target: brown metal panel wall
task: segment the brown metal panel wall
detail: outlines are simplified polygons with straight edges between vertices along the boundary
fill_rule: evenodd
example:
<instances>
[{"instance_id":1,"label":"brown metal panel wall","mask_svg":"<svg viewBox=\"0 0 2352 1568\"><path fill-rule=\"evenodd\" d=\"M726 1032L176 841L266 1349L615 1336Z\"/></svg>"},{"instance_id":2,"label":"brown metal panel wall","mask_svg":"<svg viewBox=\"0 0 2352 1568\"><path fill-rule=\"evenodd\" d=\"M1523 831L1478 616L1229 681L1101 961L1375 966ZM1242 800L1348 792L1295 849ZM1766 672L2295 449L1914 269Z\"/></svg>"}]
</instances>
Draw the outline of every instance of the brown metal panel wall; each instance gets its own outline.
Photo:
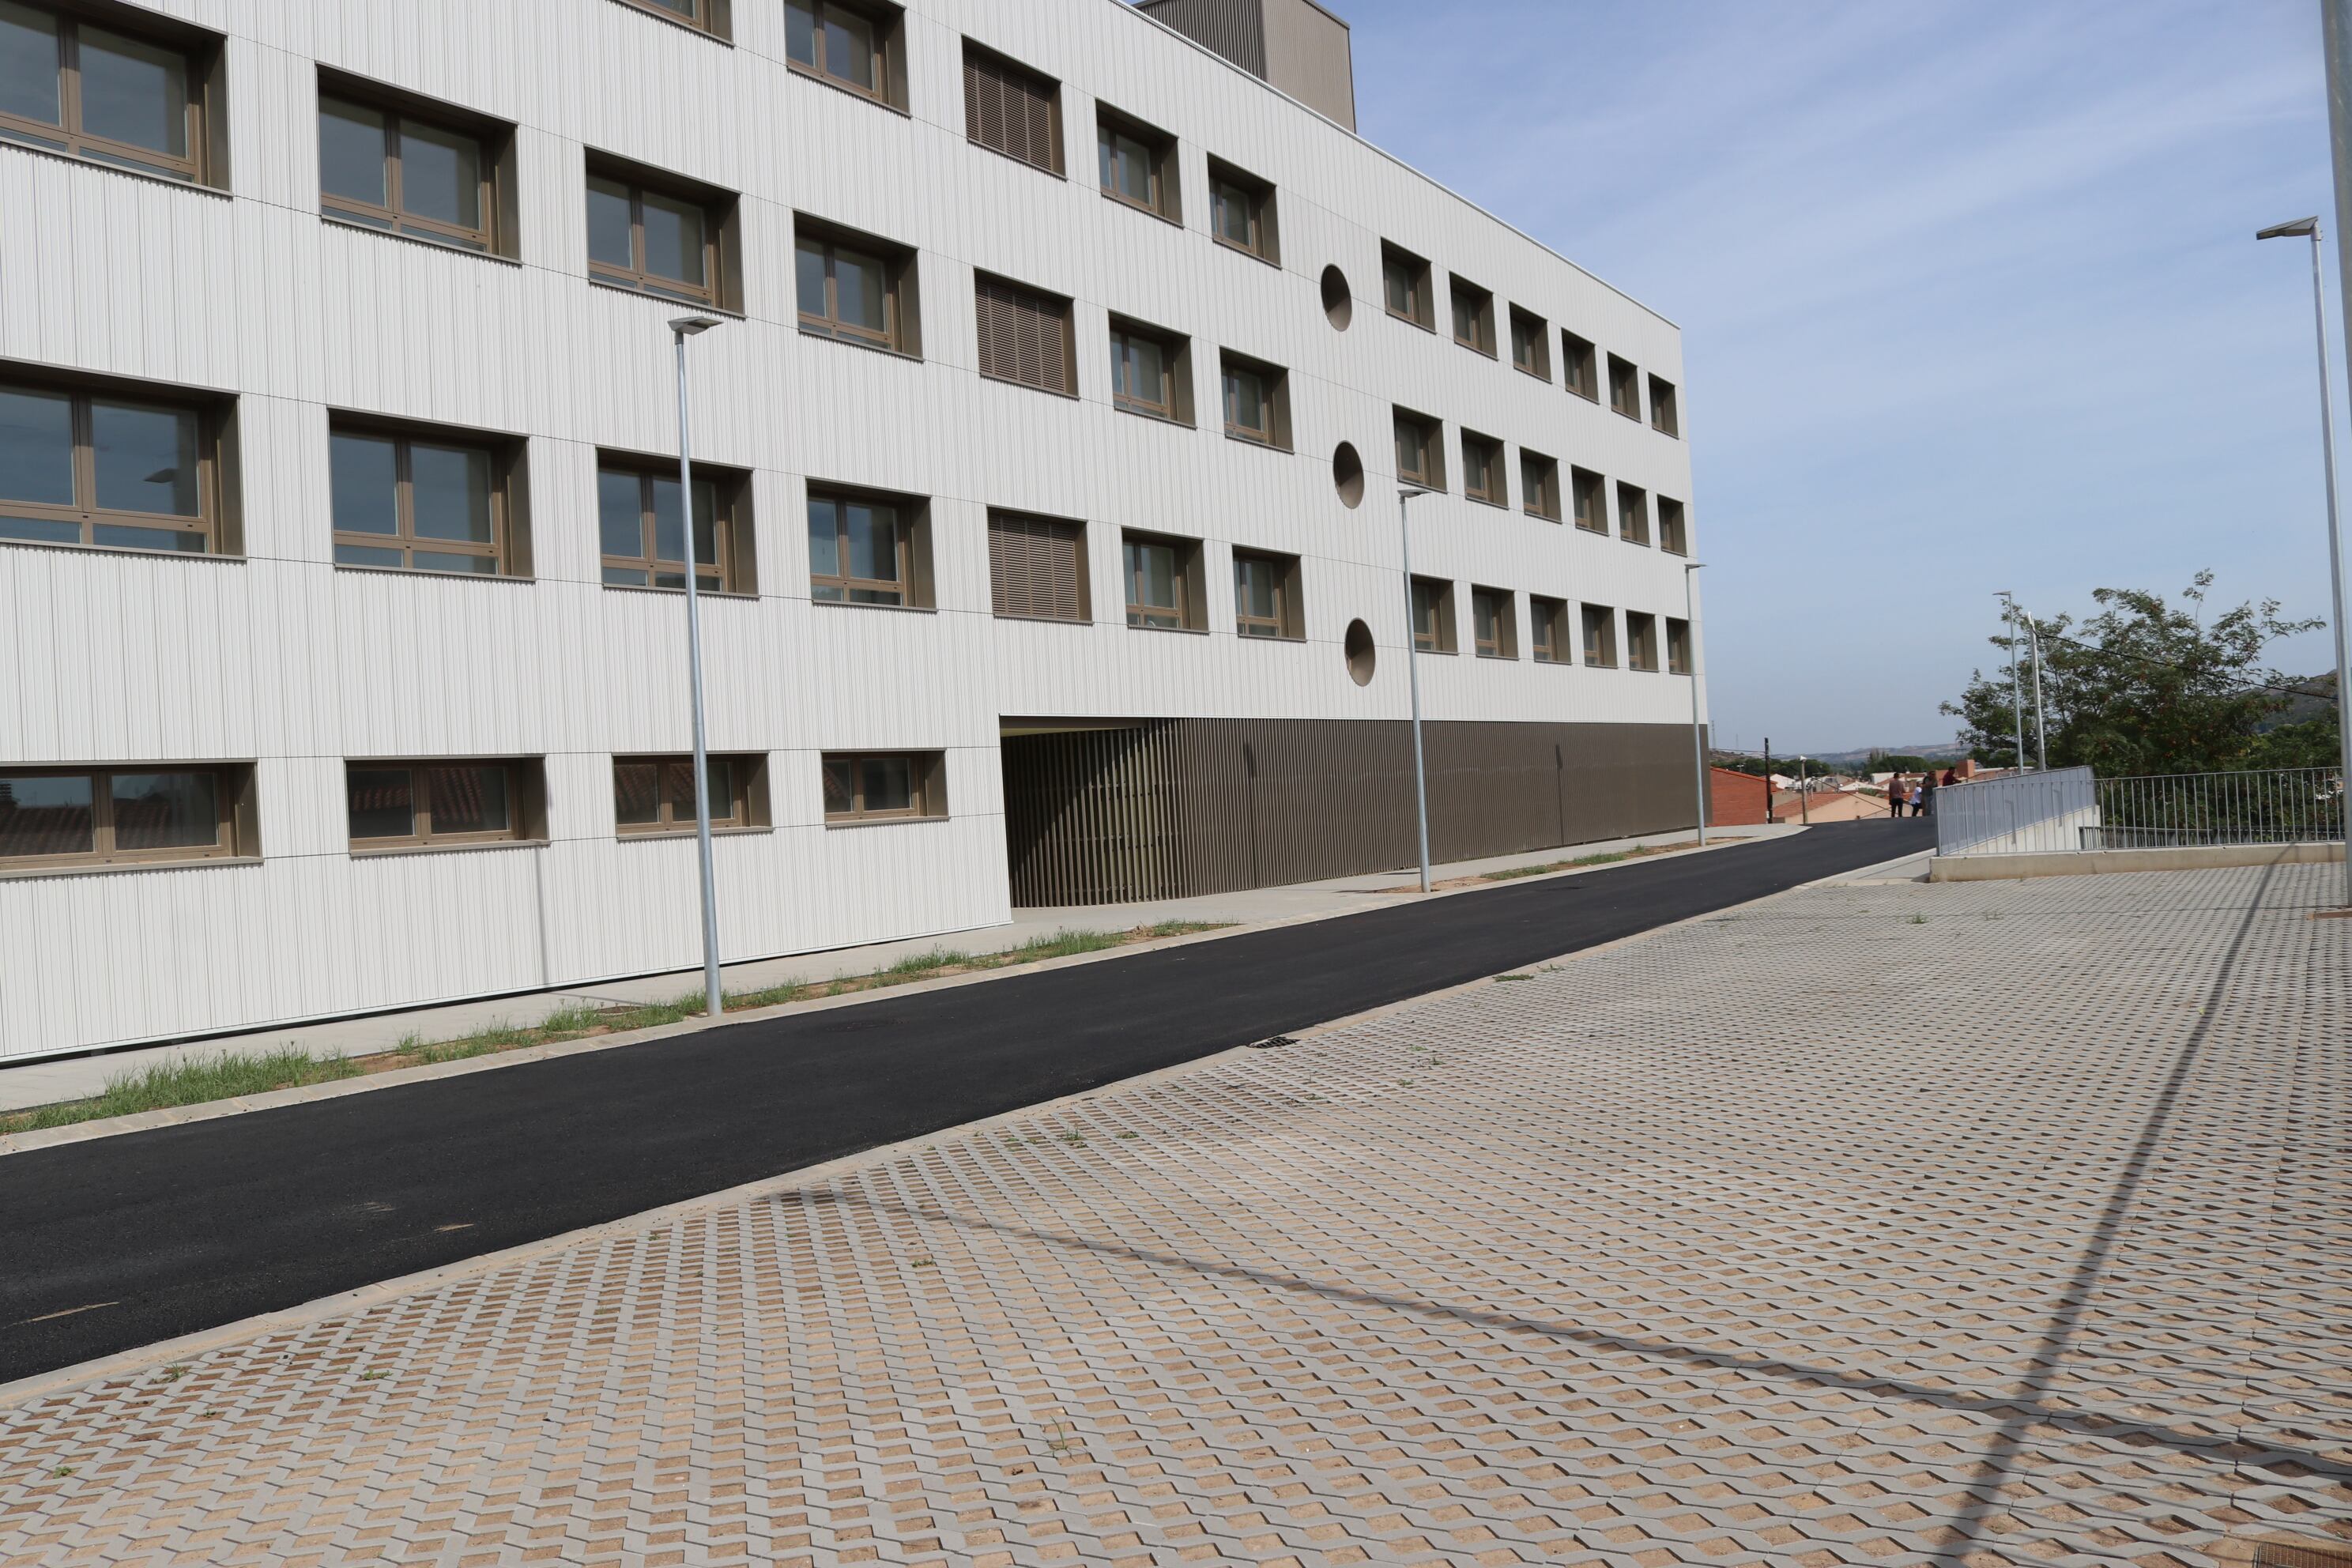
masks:
<instances>
[{"instance_id":1,"label":"brown metal panel wall","mask_svg":"<svg viewBox=\"0 0 2352 1568\"><path fill-rule=\"evenodd\" d=\"M1260 0L1145 0L1140 8L1150 16L1264 79L1266 76L1265 27Z\"/></svg>"},{"instance_id":2,"label":"brown metal panel wall","mask_svg":"<svg viewBox=\"0 0 2352 1568\"><path fill-rule=\"evenodd\" d=\"M1003 744L1013 903L1027 907L1185 896L1392 869L1416 858L1410 726L1391 721L1180 719L1133 729L1005 738ZM1678 726L1451 722L1426 725L1433 859L1453 861L1693 826L1689 730Z\"/></svg>"}]
</instances>

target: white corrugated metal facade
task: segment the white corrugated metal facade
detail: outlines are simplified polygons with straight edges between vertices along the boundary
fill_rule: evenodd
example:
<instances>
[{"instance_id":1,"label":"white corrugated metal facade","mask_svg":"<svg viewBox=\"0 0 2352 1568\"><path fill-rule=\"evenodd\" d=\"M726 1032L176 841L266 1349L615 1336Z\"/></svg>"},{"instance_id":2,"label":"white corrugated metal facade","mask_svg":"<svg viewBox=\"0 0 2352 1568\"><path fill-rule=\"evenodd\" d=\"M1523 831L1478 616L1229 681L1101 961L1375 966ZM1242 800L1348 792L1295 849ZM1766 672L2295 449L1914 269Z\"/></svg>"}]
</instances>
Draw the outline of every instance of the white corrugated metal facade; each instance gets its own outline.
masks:
<instances>
[{"instance_id":1,"label":"white corrugated metal facade","mask_svg":"<svg viewBox=\"0 0 2352 1568\"><path fill-rule=\"evenodd\" d=\"M1445 420L1452 492L1414 505L1414 568L1457 583L1465 653L1422 662L1431 718L1687 723L1686 679L1530 661L1527 595L1680 616L1682 558L1523 514L1517 492L1521 445L1665 498L1690 499L1687 444L1561 387L1560 328L1683 386L1676 329L1496 220L1116 0L912 0L905 18L908 115L787 70L783 0L732 0L731 39L719 41L620 0L182 0L155 9L224 36L231 177L221 194L0 143L0 360L226 394L236 399L243 555L224 560L0 544L0 765L248 760L256 764L261 862L0 879L0 1058L37 1055L694 966L699 960L692 839L616 836L611 757L688 749L682 598L600 586L594 479L598 449L675 450L668 305L587 280L583 156L592 148L739 193L746 312L693 344L697 458L751 471L760 594L704 602L711 750L767 754L774 828L718 841L719 917L729 960L983 926L1008 916L997 741L1000 715L1402 718L1408 711L1390 413L1400 403ZM331 561L330 412L372 413L526 437L535 574L525 581L341 571ZM315 101L321 66L516 124L520 266L322 222ZM543 756L549 843L354 858L341 786L346 757ZM937 609L925 613L811 603L802 491L810 478L929 496ZM792 270L795 211L917 248L924 356L919 363L800 333ZM1081 627L992 616L984 513L992 505L1089 521L1094 623ZM975 374L974 268L1074 298L1081 397L1067 401ZM966 37L1060 80L1070 178L1055 178L966 141L960 72ZM944 751L951 811L947 820L829 830L821 807L818 753L845 749ZM1206 540L1210 636L1130 631L1119 616L1122 527ZM1383 238L1430 258L1439 281L1456 272L1494 291L1506 357L1490 360L1386 316L1379 303ZM1190 333L1202 420L1187 429L1113 410L1107 312ZM1186 221L1180 229L1103 198L1092 175L1096 99L1177 136ZM1295 454L1226 440L1214 416L1220 347L1287 367ZM1236 542L1303 558L1304 643L1235 637L1228 551ZM1282 266L1269 267L1211 241L1204 158L1237 164L1276 188ZM1468 657L1470 584L1517 593L1520 658ZM1507 442L1507 510L1462 498L1461 427ZM1514 372L1507 353L1509 303L1550 322L1550 384ZM1339 646L1352 618L1370 623L1382 655L1370 686L1350 680ZM1371 473L1360 509L1336 498L1330 456L1349 440ZM1357 299L1347 331L1327 321L1318 280L1335 263Z\"/></svg>"}]
</instances>

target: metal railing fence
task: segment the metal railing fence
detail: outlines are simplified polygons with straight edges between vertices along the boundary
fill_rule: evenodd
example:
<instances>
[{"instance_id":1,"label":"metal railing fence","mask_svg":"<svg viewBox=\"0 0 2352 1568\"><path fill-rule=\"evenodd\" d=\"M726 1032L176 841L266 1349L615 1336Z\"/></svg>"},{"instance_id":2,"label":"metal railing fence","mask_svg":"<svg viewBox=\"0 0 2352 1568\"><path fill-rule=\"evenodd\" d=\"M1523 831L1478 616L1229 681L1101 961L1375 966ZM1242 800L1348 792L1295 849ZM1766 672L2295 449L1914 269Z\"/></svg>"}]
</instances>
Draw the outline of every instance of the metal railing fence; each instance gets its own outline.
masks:
<instances>
[{"instance_id":1,"label":"metal railing fence","mask_svg":"<svg viewBox=\"0 0 2352 1568\"><path fill-rule=\"evenodd\" d=\"M2330 767L2095 779L2088 768L2071 768L1960 784L1934 793L1938 855L1998 855L2060 851L2337 841L2345 837L2346 795L2342 773Z\"/></svg>"}]
</instances>

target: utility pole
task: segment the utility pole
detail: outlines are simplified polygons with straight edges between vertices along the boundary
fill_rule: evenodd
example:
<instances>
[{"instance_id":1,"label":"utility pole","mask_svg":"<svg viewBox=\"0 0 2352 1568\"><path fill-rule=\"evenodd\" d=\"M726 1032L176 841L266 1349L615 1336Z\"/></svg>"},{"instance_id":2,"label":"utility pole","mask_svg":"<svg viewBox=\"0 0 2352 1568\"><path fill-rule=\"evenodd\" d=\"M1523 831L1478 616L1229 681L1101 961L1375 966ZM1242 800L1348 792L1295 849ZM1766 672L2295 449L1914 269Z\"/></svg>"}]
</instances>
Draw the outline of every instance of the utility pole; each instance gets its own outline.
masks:
<instances>
[{"instance_id":1,"label":"utility pole","mask_svg":"<svg viewBox=\"0 0 2352 1568\"><path fill-rule=\"evenodd\" d=\"M1798 762L1798 781L1801 806L1801 819L1805 826L1810 825L1809 805L1810 786L1809 758L1801 753Z\"/></svg>"},{"instance_id":2,"label":"utility pole","mask_svg":"<svg viewBox=\"0 0 2352 1568\"><path fill-rule=\"evenodd\" d=\"M2016 758L2015 772L2021 775L2026 770L2026 749L2023 724L2019 649L2016 636L2017 615L2013 595L2010 590L1997 591L1996 596L2003 600L2008 631L2007 647L2011 668L2013 714L2015 727Z\"/></svg>"},{"instance_id":3,"label":"utility pole","mask_svg":"<svg viewBox=\"0 0 2352 1568\"><path fill-rule=\"evenodd\" d=\"M1762 752L1764 778L1767 787L1766 799L1767 808L1766 825L1772 825L1778 821L1774 811L1773 790L1771 780L1771 755L1769 735L1764 740Z\"/></svg>"}]
</instances>

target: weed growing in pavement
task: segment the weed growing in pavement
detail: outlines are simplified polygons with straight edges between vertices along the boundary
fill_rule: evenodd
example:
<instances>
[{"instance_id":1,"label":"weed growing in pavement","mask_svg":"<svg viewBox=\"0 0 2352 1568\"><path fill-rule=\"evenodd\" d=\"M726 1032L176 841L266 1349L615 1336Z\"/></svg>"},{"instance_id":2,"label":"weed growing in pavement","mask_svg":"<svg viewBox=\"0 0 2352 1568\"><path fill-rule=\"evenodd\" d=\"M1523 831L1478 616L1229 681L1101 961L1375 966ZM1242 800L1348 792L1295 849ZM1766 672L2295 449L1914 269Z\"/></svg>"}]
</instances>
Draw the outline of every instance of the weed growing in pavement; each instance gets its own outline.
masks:
<instances>
[{"instance_id":1,"label":"weed growing in pavement","mask_svg":"<svg viewBox=\"0 0 2352 1568\"><path fill-rule=\"evenodd\" d=\"M387 1052L354 1058L291 1046L261 1052L234 1050L116 1074L95 1097L0 1115L0 1135L44 1130L152 1110L187 1107L412 1067L443 1064L541 1046L664 1026L703 1016L703 997L694 993L672 1000L603 1008L579 1004L556 1009L533 1026L498 1024L457 1038L429 1042L412 1033ZM939 948L906 957L876 973L726 994L723 1005L731 1013L902 984L955 972L982 972L1219 929L1232 922L1167 921L1116 931L1068 930L1033 938L1004 952L972 955Z\"/></svg>"},{"instance_id":2,"label":"weed growing in pavement","mask_svg":"<svg viewBox=\"0 0 2352 1568\"><path fill-rule=\"evenodd\" d=\"M1529 973L1519 973L1503 974L1495 977L1497 982L1515 982L1530 980L1535 977Z\"/></svg>"},{"instance_id":3,"label":"weed growing in pavement","mask_svg":"<svg viewBox=\"0 0 2352 1568\"><path fill-rule=\"evenodd\" d=\"M1916 913L1911 916L1908 923L1922 925L1928 923L1927 919L1924 914Z\"/></svg>"}]
</instances>

